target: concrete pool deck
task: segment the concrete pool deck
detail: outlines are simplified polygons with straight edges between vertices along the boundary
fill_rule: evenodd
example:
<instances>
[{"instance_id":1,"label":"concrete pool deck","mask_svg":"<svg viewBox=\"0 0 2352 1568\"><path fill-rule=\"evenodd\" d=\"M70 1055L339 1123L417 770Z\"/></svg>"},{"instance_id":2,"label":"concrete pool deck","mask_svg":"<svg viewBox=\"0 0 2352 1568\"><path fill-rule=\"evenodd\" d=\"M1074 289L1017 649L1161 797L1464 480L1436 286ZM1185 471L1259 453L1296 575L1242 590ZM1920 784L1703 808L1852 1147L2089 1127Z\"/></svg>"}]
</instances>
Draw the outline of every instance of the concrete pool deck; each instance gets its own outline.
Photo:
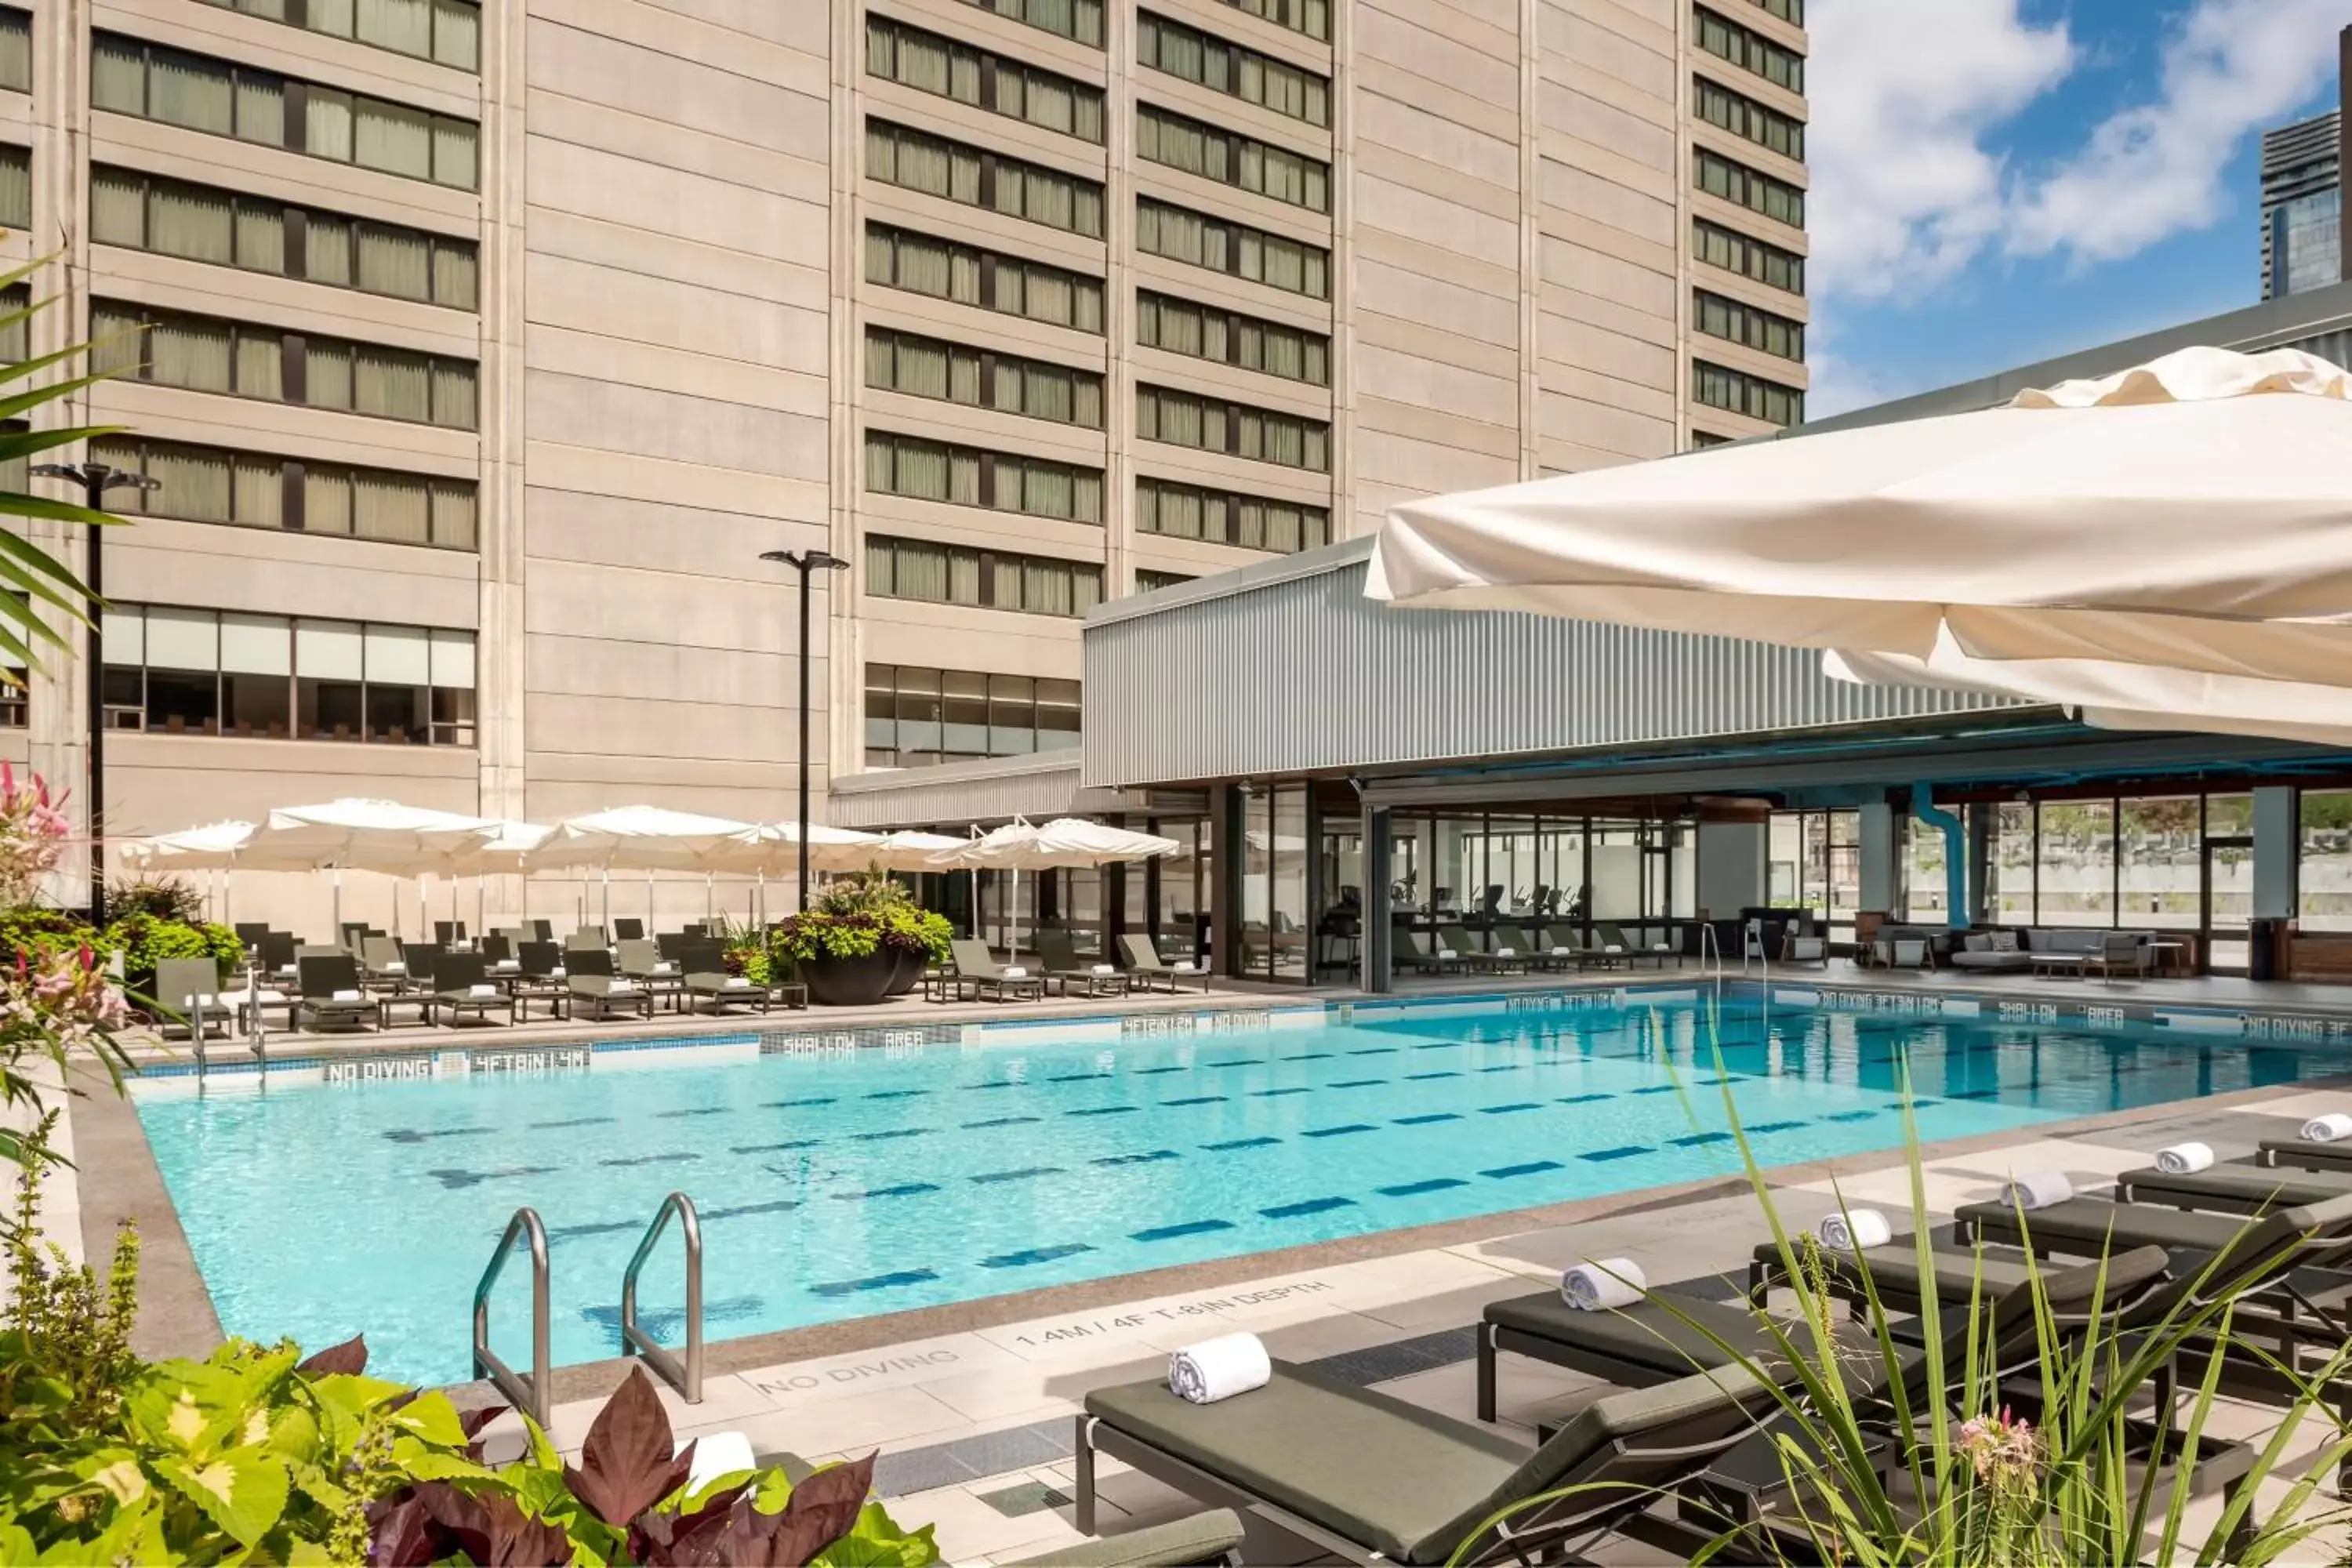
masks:
<instances>
[{"instance_id":1,"label":"concrete pool deck","mask_svg":"<svg viewBox=\"0 0 2352 1568\"><path fill-rule=\"evenodd\" d=\"M757 1447L817 1458L881 1451L877 1483L902 1521L936 1523L951 1562L1013 1557L1071 1542L1070 1419L1087 1388L1160 1374L1169 1348L1236 1328L1260 1332L1275 1353L1457 1415L1470 1413L1472 1327L1486 1301L1554 1285L1560 1267L1583 1256L1632 1256L1657 1285L1728 1297L1764 1225L1753 1195L1738 1177L1599 1198L710 1344L706 1401L689 1410L665 1389L682 1438L702 1431L744 1430ZM1995 1193L2010 1171L2055 1167L2094 1189L2161 1144L2195 1136L2229 1158L2292 1131L2311 1111L2352 1106L2352 1087L2253 1089L1927 1146L1930 1217ZM217 1321L132 1108L95 1087L72 1114L81 1186L58 1211L97 1258L120 1215L138 1219L144 1245L141 1348L149 1354L200 1353L219 1337ZM1838 967L1773 974L1770 987L1870 992L1871 1007L1963 998L2099 1006L2247 1007L2306 1018L2331 1037L2352 1032L2352 1001L2302 995L2317 988L2167 980L2115 985L1885 974ZM915 1002L884 1009L778 1015L771 1028L856 1027L1320 1005L1323 995L1255 989L1015 1007L940 1008ZM1769 1173L1783 1219L1802 1226L1831 1207L1839 1184L1852 1200L1903 1208L1909 1181L1899 1153L1878 1152ZM1507 1428L1532 1439L1535 1422L1592 1394L1589 1381L1506 1357L1501 1407ZM610 1361L558 1369L554 1429L570 1447L628 1363ZM1105 1479L1105 1531L1158 1521L1191 1506L1140 1477L1120 1472ZM1431 999L1618 987L1622 975L1496 980L1402 994ZM650 1036L761 1028L761 1019L699 1020L699 1030L664 1016ZM415 1053L419 1042L363 1036L346 1049ZM1295 1544L1256 1542L1250 1562L1296 1561ZM1634 979L1689 986L1696 970ZM614 1027L572 1028L570 1037L612 1038ZM460 1396L485 1401L488 1390L466 1384ZM445 1050L458 1030L427 1037Z\"/></svg>"}]
</instances>

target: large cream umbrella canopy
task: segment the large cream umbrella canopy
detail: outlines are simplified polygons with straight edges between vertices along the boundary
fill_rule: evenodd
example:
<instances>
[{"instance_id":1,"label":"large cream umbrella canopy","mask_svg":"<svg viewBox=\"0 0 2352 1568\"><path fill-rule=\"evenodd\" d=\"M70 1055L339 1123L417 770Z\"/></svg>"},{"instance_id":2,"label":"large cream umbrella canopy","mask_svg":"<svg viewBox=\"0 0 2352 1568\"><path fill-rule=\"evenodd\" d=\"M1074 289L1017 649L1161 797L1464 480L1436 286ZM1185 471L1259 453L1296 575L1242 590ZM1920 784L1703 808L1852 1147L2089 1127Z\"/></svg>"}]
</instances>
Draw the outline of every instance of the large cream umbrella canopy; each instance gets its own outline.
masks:
<instances>
[{"instance_id":1,"label":"large cream umbrella canopy","mask_svg":"<svg viewBox=\"0 0 2352 1568\"><path fill-rule=\"evenodd\" d=\"M342 870L363 869L396 876L418 876L435 869L469 842L496 831L496 820L374 799L347 797L320 805L274 809L236 858L239 869L305 870L330 869L334 873L334 922L341 931Z\"/></svg>"},{"instance_id":2,"label":"large cream umbrella canopy","mask_svg":"<svg viewBox=\"0 0 2352 1568\"><path fill-rule=\"evenodd\" d=\"M883 836L872 848L866 862L890 870L921 871L938 869L934 858L941 854L961 850L970 840L913 830L901 830Z\"/></svg>"},{"instance_id":3,"label":"large cream umbrella canopy","mask_svg":"<svg viewBox=\"0 0 2352 1568\"><path fill-rule=\"evenodd\" d=\"M754 824L638 804L564 820L532 857L536 867L593 868L601 871L604 893L603 923L609 931L611 921L610 875L614 868L641 870L646 874L647 918L653 918L652 874L656 869L709 872L730 868L729 856L743 851L744 836L755 831Z\"/></svg>"},{"instance_id":4,"label":"large cream umbrella canopy","mask_svg":"<svg viewBox=\"0 0 2352 1568\"><path fill-rule=\"evenodd\" d=\"M2352 667L2352 375L2314 356L2285 349L2254 356L2191 348L2117 375L2022 394L2008 407L1754 444L1404 504L1391 510L1372 559L1366 595L1408 607L1512 609L1790 645L1931 658L1944 642L1973 660L2081 659L2332 686Z\"/></svg>"},{"instance_id":5,"label":"large cream umbrella canopy","mask_svg":"<svg viewBox=\"0 0 2352 1568\"><path fill-rule=\"evenodd\" d=\"M124 841L117 847L122 860L145 871L167 873L177 870L232 868L257 830L254 823L232 820Z\"/></svg>"},{"instance_id":6,"label":"large cream umbrella canopy","mask_svg":"<svg viewBox=\"0 0 2352 1568\"><path fill-rule=\"evenodd\" d=\"M1017 817L1013 823L931 858L930 865L942 869L996 868L1012 870L1014 877L1014 918L1011 948L1018 952L1017 881L1020 870L1093 867L1174 855L1183 847L1177 840L1111 826L1080 818L1058 818L1038 826Z\"/></svg>"},{"instance_id":7,"label":"large cream umbrella canopy","mask_svg":"<svg viewBox=\"0 0 2352 1568\"><path fill-rule=\"evenodd\" d=\"M719 868L781 875L797 874L802 840L805 837L812 868L833 871L865 868L884 841L881 835L824 825L785 821L758 825L738 837L738 847L725 855Z\"/></svg>"}]
</instances>

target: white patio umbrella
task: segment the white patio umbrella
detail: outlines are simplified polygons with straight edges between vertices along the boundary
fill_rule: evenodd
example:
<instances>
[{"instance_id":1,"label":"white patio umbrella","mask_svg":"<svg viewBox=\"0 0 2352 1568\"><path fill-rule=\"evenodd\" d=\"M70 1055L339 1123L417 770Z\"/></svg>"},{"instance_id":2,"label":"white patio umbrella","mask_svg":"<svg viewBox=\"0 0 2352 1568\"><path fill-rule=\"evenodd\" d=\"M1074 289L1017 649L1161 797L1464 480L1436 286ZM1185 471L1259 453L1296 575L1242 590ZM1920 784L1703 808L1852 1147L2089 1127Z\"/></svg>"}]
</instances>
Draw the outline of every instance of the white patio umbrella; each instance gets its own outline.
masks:
<instances>
[{"instance_id":1,"label":"white patio umbrella","mask_svg":"<svg viewBox=\"0 0 2352 1568\"><path fill-rule=\"evenodd\" d=\"M2155 708L2046 695L2078 678L2095 689L2105 676L2047 666L2000 689L2083 705L2092 721L2118 711L2187 728L2260 725L2278 700L2244 680L2336 687L2352 660L2352 374L2313 356L2288 350L2252 356L2192 348L2116 375L2022 394L2007 407L1745 446L1407 504L1392 509L1373 557L1366 595L1408 607L1511 609L1926 661L2080 661L2226 679L2166 680L2137 694Z\"/></svg>"},{"instance_id":2,"label":"white patio umbrella","mask_svg":"<svg viewBox=\"0 0 2352 1568\"><path fill-rule=\"evenodd\" d=\"M200 870L211 873L216 908L224 923L228 918L227 888L222 874L235 867L237 858L257 830L254 823L228 820L175 832L131 839L117 846L121 860L142 872L167 875L179 871Z\"/></svg>"},{"instance_id":3,"label":"white patio umbrella","mask_svg":"<svg viewBox=\"0 0 2352 1568\"><path fill-rule=\"evenodd\" d=\"M604 889L603 923L610 930L610 879L613 868L639 869L646 872L648 922L652 917L652 873L657 869L700 871L725 868L725 856L741 849L740 837L752 831L753 824L638 804L565 820L534 855L534 864L543 868L572 867L602 870Z\"/></svg>"},{"instance_id":4,"label":"white patio umbrella","mask_svg":"<svg viewBox=\"0 0 2352 1568\"><path fill-rule=\"evenodd\" d=\"M903 829L879 837L868 857L868 863L879 865L885 869L916 871L938 869L933 858L943 852L961 850L971 840L942 835Z\"/></svg>"},{"instance_id":5,"label":"white patio umbrella","mask_svg":"<svg viewBox=\"0 0 2352 1568\"><path fill-rule=\"evenodd\" d=\"M1084 868L1174 855L1182 847L1176 840L1112 826L1081 818L1058 818L1038 826L1017 816L1013 823L933 857L929 864L940 868L1003 868L1013 871L1013 923L1009 950L1018 953L1018 878L1023 869Z\"/></svg>"},{"instance_id":6,"label":"white patio umbrella","mask_svg":"<svg viewBox=\"0 0 2352 1568\"><path fill-rule=\"evenodd\" d=\"M239 868L287 870L331 869L334 874L334 924L341 932L341 872L346 868L372 870L402 877L429 872L468 839L480 837L497 829L496 820L366 798L344 798L320 805L273 810L237 857Z\"/></svg>"},{"instance_id":7,"label":"white patio umbrella","mask_svg":"<svg viewBox=\"0 0 2352 1568\"><path fill-rule=\"evenodd\" d=\"M758 918L764 918L765 882L770 875L798 879L800 847L805 835L811 870L842 871L862 869L870 865L872 853L883 842L880 835L826 825L782 821L759 824L738 837L738 845L719 857L713 868L754 875L758 882Z\"/></svg>"},{"instance_id":8,"label":"white patio umbrella","mask_svg":"<svg viewBox=\"0 0 2352 1568\"><path fill-rule=\"evenodd\" d=\"M492 819L490 831L453 847L440 870L452 879L452 920L457 920L455 879L472 875L478 881L478 930L486 925L487 879L493 875L517 875L524 878L524 918L528 918L528 875L532 857L556 830L555 826L515 819Z\"/></svg>"}]
</instances>

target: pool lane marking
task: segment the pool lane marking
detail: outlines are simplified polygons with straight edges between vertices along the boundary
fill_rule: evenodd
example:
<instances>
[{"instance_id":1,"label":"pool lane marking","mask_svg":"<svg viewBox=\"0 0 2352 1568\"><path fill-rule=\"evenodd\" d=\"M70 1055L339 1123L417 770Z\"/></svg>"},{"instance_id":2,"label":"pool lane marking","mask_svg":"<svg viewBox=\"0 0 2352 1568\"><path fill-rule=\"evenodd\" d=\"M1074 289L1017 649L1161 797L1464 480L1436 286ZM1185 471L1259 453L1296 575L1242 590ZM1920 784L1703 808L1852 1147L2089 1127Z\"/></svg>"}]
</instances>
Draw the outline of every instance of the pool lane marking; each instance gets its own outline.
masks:
<instances>
[{"instance_id":1,"label":"pool lane marking","mask_svg":"<svg viewBox=\"0 0 2352 1568\"><path fill-rule=\"evenodd\" d=\"M899 1271L859 1279L813 1284L806 1288L811 1293L825 1297L839 1297L861 1292L933 1281L940 1278L929 1268Z\"/></svg>"},{"instance_id":2,"label":"pool lane marking","mask_svg":"<svg viewBox=\"0 0 2352 1568\"><path fill-rule=\"evenodd\" d=\"M1235 1228L1230 1221L1218 1219L1206 1219L1152 1227L1130 1234L1129 1239L1139 1242L1155 1242L1192 1235L1204 1234Z\"/></svg>"},{"instance_id":3,"label":"pool lane marking","mask_svg":"<svg viewBox=\"0 0 2352 1568\"><path fill-rule=\"evenodd\" d=\"M828 1195L838 1201L858 1201L880 1198L914 1195L933 1193L940 1190L934 1184L916 1182L862 1190L838 1192Z\"/></svg>"},{"instance_id":4,"label":"pool lane marking","mask_svg":"<svg viewBox=\"0 0 2352 1568\"><path fill-rule=\"evenodd\" d=\"M1264 1217L1275 1219L1304 1216L1349 1206L1355 1206L1353 1199L1339 1196L1306 1200L1261 1209L1257 1212Z\"/></svg>"},{"instance_id":5,"label":"pool lane marking","mask_svg":"<svg viewBox=\"0 0 2352 1568\"><path fill-rule=\"evenodd\" d=\"M1566 1169L1559 1162L1540 1160L1480 1171L1477 1174L1489 1179L1507 1179L1525 1175Z\"/></svg>"},{"instance_id":6,"label":"pool lane marking","mask_svg":"<svg viewBox=\"0 0 2352 1568\"><path fill-rule=\"evenodd\" d=\"M1045 1175L1061 1173L1062 1167L1031 1167L1021 1169L975 1174L966 1178L975 1184L997 1184L1034 1178Z\"/></svg>"},{"instance_id":7,"label":"pool lane marking","mask_svg":"<svg viewBox=\"0 0 2352 1568\"><path fill-rule=\"evenodd\" d=\"M1373 1131L1377 1130L1372 1124L1352 1123L1321 1129L1303 1130L1299 1135L1307 1138L1322 1139Z\"/></svg>"},{"instance_id":8,"label":"pool lane marking","mask_svg":"<svg viewBox=\"0 0 2352 1568\"><path fill-rule=\"evenodd\" d=\"M1380 1187L1375 1190L1383 1196L1402 1197L1467 1186L1470 1183L1457 1178L1434 1178L1403 1184Z\"/></svg>"},{"instance_id":9,"label":"pool lane marking","mask_svg":"<svg viewBox=\"0 0 2352 1568\"><path fill-rule=\"evenodd\" d=\"M1403 1126L1416 1126L1464 1120L1458 1112L1432 1112L1394 1119L1394 1124Z\"/></svg>"},{"instance_id":10,"label":"pool lane marking","mask_svg":"<svg viewBox=\"0 0 2352 1568\"><path fill-rule=\"evenodd\" d=\"M1279 1143L1283 1140L1273 1136L1259 1136L1245 1139L1200 1145L1202 1149L1213 1152L1224 1152L1259 1148Z\"/></svg>"},{"instance_id":11,"label":"pool lane marking","mask_svg":"<svg viewBox=\"0 0 2352 1568\"><path fill-rule=\"evenodd\" d=\"M994 1269L1037 1265L1095 1251L1089 1244L1072 1244L1028 1248L980 1260L980 1268Z\"/></svg>"},{"instance_id":12,"label":"pool lane marking","mask_svg":"<svg viewBox=\"0 0 2352 1568\"><path fill-rule=\"evenodd\" d=\"M1654 1152L1653 1149L1646 1146L1629 1146L1580 1152L1575 1157L1591 1162L1606 1162Z\"/></svg>"}]
</instances>

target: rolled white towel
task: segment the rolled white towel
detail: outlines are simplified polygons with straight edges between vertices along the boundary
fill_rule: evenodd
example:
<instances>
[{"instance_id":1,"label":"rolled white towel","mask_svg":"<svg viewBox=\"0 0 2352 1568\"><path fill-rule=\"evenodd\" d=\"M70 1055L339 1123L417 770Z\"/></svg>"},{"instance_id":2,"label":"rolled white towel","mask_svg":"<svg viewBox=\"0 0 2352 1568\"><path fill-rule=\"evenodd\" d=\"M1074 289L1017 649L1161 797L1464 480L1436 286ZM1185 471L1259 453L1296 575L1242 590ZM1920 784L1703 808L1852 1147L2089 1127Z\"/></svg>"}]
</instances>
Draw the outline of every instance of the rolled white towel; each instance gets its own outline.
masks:
<instances>
[{"instance_id":1,"label":"rolled white towel","mask_svg":"<svg viewBox=\"0 0 2352 1568\"><path fill-rule=\"evenodd\" d=\"M2031 1210L2053 1206L2072 1197L2074 1194L2070 1180L2063 1173L2044 1171L2014 1175L2002 1188L2000 1201L2004 1206Z\"/></svg>"},{"instance_id":2,"label":"rolled white towel","mask_svg":"<svg viewBox=\"0 0 2352 1568\"><path fill-rule=\"evenodd\" d=\"M334 990L331 994L331 1000L337 1002L352 1002L363 1000L362 993L356 989L344 988Z\"/></svg>"},{"instance_id":3,"label":"rolled white towel","mask_svg":"<svg viewBox=\"0 0 2352 1568\"><path fill-rule=\"evenodd\" d=\"M1099 976L1111 976L1117 973L1116 968L1113 964L1097 963L1092 965L1090 972L1094 974Z\"/></svg>"},{"instance_id":4,"label":"rolled white towel","mask_svg":"<svg viewBox=\"0 0 2352 1568\"><path fill-rule=\"evenodd\" d=\"M468 994L475 997L497 997L499 994L496 985L488 984L471 984L468 987Z\"/></svg>"},{"instance_id":5,"label":"rolled white towel","mask_svg":"<svg viewBox=\"0 0 2352 1568\"><path fill-rule=\"evenodd\" d=\"M752 983L748 977L740 976L729 976L725 982L725 986L731 989L740 988L749 988Z\"/></svg>"},{"instance_id":6,"label":"rolled white towel","mask_svg":"<svg viewBox=\"0 0 2352 1568\"><path fill-rule=\"evenodd\" d=\"M1556 957L1571 956L1575 950L1563 946L1555 946L1550 949L1550 955Z\"/></svg>"},{"instance_id":7,"label":"rolled white towel","mask_svg":"<svg viewBox=\"0 0 2352 1568\"><path fill-rule=\"evenodd\" d=\"M1265 1386L1271 1380L1271 1362L1264 1344L1254 1333L1234 1332L1180 1349L1171 1355L1168 1375L1169 1389L1180 1397L1193 1404L1213 1403Z\"/></svg>"},{"instance_id":8,"label":"rolled white towel","mask_svg":"<svg viewBox=\"0 0 2352 1568\"><path fill-rule=\"evenodd\" d=\"M2338 1112L2326 1114L2305 1121L2300 1131L2301 1141L2323 1143L2332 1142L2352 1139L2352 1114Z\"/></svg>"},{"instance_id":9,"label":"rolled white towel","mask_svg":"<svg viewBox=\"0 0 2352 1568\"><path fill-rule=\"evenodd\" d=\"M1823 1246L1839 1252L1852 1252L1885 1245L1892 1239L1892 1224L1881 1211L1867 1207L1826 1215L1816 1226L1816 1236Z\"/></svg>"},{"instance_id":10,"label":"rolled white towel","mask_svg":"<svg viewBox=\"0 0 2352 1568\"><path fill-rule=\"evenodd\" d=\"M1205 965L1192 960L1184 960L1171 966L1172 973L1182 974L1202 973L1206 972Z\"/></svg>"},{"instance_id":11,"label":"rolled white towel","mask_svg":"<svg viewBox=\"0 0 2352 1568\"><path fill-rule=\"evenodd\" d=\"M1492 956L1498 959L1511 959L1517 956L1515 948L1508 946L1501 946L1493 950Z\"/></svg>"},{"instance_id":12,"label":"rolled white towel","mask_svg":"<svg viewBox=\"0 0 2352 1568\"><path fill-rule=\"evenodd\" d=\"M2172 1175L2194 1173L2212 1167L2216 1162L2215 1153L2209 1145L2200 1142L2187 1142L2158 1150L2155 1157L2155 1164L2161 1173Z\"/></svg>"},{"instance_id":13,"label":"rolled white towel","mask_svg":"<svg viewBox=\"0 0 2352 1568\"><path fill-rule=\"evenodd\" d=\"M1029 973L1025 966L1014 965L1006 965L1002 972L1003 978L1011 980L1026 979Z\"/></svg>"},{"instance_id":14,"label":"rolled white towel","mask_svg":"<svg viewBox=\"0 0 2352 1568\"><path fill-rule=\"evenodd\" d=\"M1571 1309L1587 1311L1611 1310L1633 1305L1641 1300L1646 1289L1646 1279L1639 1266L1628 1258L1617 1258L1578 1264L1564 1271L1560 1288L1563 1300Z\"/></svg>"}]
</instances>

